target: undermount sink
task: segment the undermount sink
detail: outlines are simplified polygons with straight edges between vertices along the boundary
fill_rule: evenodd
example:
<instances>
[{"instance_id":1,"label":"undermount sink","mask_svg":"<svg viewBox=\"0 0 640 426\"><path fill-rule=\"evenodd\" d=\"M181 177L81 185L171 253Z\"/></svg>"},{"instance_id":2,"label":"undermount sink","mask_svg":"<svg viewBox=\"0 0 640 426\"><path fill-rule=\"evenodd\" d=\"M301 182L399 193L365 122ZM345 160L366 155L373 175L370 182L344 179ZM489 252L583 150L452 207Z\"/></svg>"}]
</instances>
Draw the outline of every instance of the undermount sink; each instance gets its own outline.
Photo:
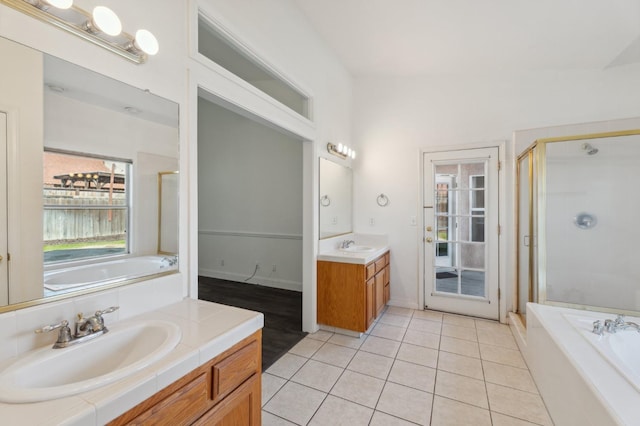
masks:
<instances>
[{"instance_id":1,"label":"undermount sink","mask_svg":"<svg viewBox=\"0 0 640 426\"><path fill-rule=\"evenodd\" d=\"M109 332L93 340L62 349L42 348L29 352L0 372L0 401L10 403L27 403L54 399L82 393L114 382L146 367L159 360L175 348L181 338L180 328L174 323L157 320L141 321L116 324L109 327Z\"/></svg>"},{"instance_id":2,"label":"undermount sink","mask_svg":"<svg viewBox=\"0 0 640 426\"><path fill-rule=\"evenodd\" d=\"M341 251L350 252L360 253L367 252L372 252L376 250L375 248L370 246L356 245L352 245L344 248L340 248Z\"/></svg>"}]
</instances>

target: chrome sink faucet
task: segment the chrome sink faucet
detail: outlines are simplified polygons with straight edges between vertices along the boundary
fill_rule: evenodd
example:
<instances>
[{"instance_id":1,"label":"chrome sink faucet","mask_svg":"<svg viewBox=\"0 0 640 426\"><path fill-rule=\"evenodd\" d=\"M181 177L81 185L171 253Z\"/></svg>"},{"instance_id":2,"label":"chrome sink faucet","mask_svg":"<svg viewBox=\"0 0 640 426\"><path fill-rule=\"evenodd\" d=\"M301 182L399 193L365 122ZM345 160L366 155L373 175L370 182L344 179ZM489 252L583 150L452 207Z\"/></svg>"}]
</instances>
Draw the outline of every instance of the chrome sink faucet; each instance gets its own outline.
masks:
<instances>
[{"instance_id":1,"label":"chrome sink faucet","mask_svg":"<svg viewBox=\"0 0 640 426\"><path fill-rule=\"evenodd\" d=\"M167 266L171 267L176 265L178 262L178 258L177 256L173 256L171 257L164 257L162 258L162 262L166 262Z\"/></svg>"},{"instance_id":2,"label":"chrome sink faucet","mask_svg":"<svg viewBox=\"0 0 640 426\"><path fill-rule=\"evenodd\" d=\"M348 248L351 246L349 245L355 244L355 241L353 240L345 240L343 241L342 242L340 248Z\"/></svg>"},{"instance_id":3,"label":"chrome sink faucet","mask_svg":"<svg viewBox=\"0 0 640 426\"><path fill-rule=\"evenodd\" d=\"M113 306L104 310L98 310L92 317L84 318L82 313L78 313L75 325L75 334L72 335L68 320L64 320L59 323L45 326L34 331L37 333L42 333L60 329L58 338L53 347L55 349L68 347L75 344L90 340L108 332L108 330L104 323L103 315L115 311L120 308L117 306Z\"/></svg>"}]
</instances>

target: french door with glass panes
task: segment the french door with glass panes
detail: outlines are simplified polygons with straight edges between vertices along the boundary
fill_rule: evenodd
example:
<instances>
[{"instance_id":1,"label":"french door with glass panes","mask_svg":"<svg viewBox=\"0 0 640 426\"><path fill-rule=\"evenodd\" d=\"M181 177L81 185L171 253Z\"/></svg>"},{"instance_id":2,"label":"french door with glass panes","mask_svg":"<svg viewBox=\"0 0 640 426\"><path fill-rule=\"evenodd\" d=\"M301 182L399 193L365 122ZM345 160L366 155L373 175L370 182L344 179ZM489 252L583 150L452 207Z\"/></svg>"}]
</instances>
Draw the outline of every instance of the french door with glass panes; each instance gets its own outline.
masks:
<instances>
[{"instance_id":1,"label":"french door with glass panes","mask_svg":"<svg viewBox=\"0 0 640 426\"><path fill-rule=\"evenodd\" d=\"M498 288L498 147L430 153L425 153L423 158L424 200L424 274L425 306L430 309L494 319L499 319Z\"/></svg>"}]
</instances>

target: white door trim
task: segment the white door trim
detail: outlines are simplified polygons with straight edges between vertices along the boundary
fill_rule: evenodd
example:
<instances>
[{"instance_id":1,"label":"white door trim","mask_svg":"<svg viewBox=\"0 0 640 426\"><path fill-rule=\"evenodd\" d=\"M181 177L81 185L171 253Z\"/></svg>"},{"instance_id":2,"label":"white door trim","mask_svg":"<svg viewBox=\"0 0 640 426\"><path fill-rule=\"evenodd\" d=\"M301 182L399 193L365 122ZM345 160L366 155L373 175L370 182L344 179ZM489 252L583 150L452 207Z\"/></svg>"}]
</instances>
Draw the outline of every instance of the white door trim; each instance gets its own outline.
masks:
<instances>
[{"instance_id":1,"label":"white door trim","mask_svg":"<svg viewBox=\"0 0 640 426\"><path fill-rule=\"evenodd\" d=\"M499 221L502 231L499 237L499 259L498 274L501 297L499 301L499 319L501 323L506 323L507 317L507 300L508 296L506 284L507 268L507 248L505 236L509 234L505 228L507 222L507 204L506 199L507 191L506 172L507 168L505 163L506 153L506 141L492 141L470 144L427 147L420 148L418 152L419 181L418 188L418 198L419 202L417 214L419 225L416 235L416 240L418 248L418 300L423 308L425 304L424 279L424 248L423 239L425 226L423 210L424 200L424 154L441 152L494 147L498 147L498 157L501 165L501 169L498 175L498 203Z\"/></svg>"}]
</instances>

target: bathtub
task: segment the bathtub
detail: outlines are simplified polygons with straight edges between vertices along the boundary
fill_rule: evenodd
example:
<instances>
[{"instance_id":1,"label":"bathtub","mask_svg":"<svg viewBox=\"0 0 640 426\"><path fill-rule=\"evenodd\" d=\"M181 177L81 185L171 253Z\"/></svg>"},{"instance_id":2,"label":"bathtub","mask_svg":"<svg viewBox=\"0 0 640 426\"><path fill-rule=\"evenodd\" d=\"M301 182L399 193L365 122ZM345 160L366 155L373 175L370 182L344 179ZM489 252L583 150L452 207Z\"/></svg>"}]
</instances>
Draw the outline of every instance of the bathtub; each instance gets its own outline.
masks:
<instances>
[{"instance_id":1,"label":"bathtub","mask_svg":"<svg viewBox=\"0 0 640 426\"><path fill-rule=\"evenodd\" d=\"M554 422L557 426L572 425L640 425L640 332L630 329L611 334L606 332L602 337L591 332L595 320L616 319L614 314L577 310L534 304L527 304L527 344L526 355L530 370ZM639 322L638 318L628 317L626 321Z\"/></svg>"},{"instance_id":2,"label":"bathtub","mask_svg":"<svg viewBox=\"0 0 640 426\"><path fill-rule=\"evenodd\" d=\"M54 292L60 292L71 289L86 288L128 280L150 275L177 270L177 258L173 256L146 256L132 257L103 262L47 271L44 274L44 289Z\"/></svg>"}]
</instances>

